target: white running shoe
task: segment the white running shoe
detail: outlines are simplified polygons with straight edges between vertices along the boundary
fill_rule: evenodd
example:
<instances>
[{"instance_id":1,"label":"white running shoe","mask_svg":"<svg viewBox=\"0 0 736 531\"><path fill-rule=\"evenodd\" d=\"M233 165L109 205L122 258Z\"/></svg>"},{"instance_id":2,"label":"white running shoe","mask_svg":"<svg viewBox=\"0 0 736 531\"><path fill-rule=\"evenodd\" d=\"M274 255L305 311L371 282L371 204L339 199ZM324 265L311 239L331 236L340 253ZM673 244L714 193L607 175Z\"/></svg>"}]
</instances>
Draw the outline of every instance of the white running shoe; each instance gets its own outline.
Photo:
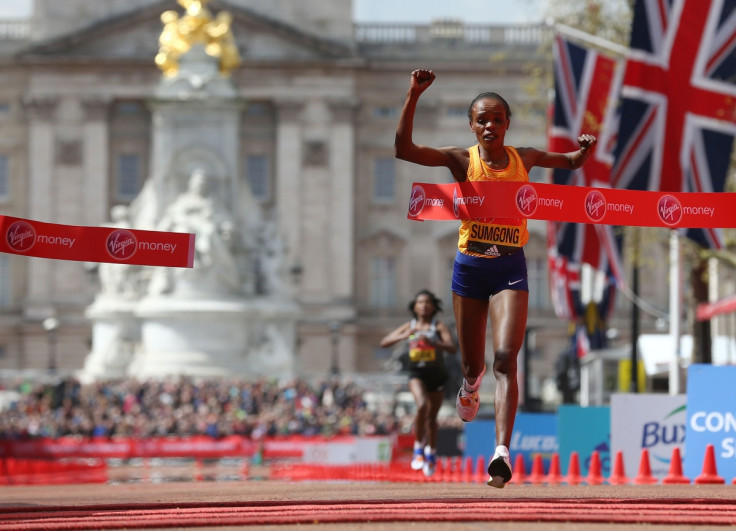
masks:
<instances>
[{"instance_id":1,"label":"white running shoe","mask_svg":"<svg viewBox=\"0 0 736 531\"><path fill-rule=\"evenodd\" d=\"M411 462L411 468L417 471L422 470L425 464L425 461L423 449L419 448L414 450L413 458Z\"/></svg>"},{"instance_id":2,"label":"white running shoe","mask_svg":"<svg viewBox=\"0 0 736 531\"><path fill-rule=\"evenodd\" d=\"M471 422L475 417L479 409L479 390L481 382L486 370L485 364L483 370L476 380L476 390L470 391L465 388L465 379L458 392L456 403L456 407L458 415L463 422Z\"/></svg>"},{"instance_id":3,"label":"white running shoe","mask_svg":"<svg viewBox=\"0 0 736 531\"><path fill-rule=\"evenodd\" d=\"M489 477L487 484L490 486L498 488L504 488L505 484L512 478L512 470L508 450L502 446L498 446L488 466L488 471Z\"/></svg>"}]
</instances>

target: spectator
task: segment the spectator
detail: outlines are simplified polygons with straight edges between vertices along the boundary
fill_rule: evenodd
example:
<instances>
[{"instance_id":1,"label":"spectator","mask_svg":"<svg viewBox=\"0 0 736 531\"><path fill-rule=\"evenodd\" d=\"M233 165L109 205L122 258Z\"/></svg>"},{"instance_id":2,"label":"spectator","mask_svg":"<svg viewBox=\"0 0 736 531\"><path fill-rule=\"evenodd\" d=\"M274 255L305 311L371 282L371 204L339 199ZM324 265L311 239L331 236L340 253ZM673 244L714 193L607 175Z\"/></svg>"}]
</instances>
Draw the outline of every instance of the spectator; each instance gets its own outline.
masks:
<instances>
[{"instance_id":1,"label":"spectator","mask_svg":"<svg viewBox=\"0 0 736 531\"><path fill-rule=\"evenodd\" d=\"M333 379L311 383L303 379L283 381L261 379L248 382L230 379L196 379L183 377L178 379L141 381L134 379L104 381L83 385L71 378L54 385L22 381L5 387L19 392L20 398L0 414L0 439L56 438L66 436L82 438L153 437L183 437L202 435L218 438L230 435L240 435L257 439L265 436L350 434L354 435L391 434L410 429L412 417L396 418L389 412L371 409L363 398L365 390L352 380Z\"/></svg>"}]
</instances>

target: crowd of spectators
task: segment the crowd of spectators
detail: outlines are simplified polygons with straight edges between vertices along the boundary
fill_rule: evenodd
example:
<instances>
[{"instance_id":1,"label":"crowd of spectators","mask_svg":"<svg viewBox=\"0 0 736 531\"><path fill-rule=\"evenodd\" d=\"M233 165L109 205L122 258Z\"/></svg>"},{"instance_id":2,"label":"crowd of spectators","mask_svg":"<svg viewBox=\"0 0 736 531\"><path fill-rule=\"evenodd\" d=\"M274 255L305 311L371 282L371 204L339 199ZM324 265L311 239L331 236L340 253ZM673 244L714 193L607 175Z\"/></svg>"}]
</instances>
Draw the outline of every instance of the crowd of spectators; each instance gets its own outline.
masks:
<instances>
[{"instance_id":1,"label":"crowd of spectators","mask_svg":"<svg viewBox=\"0 0 736 531\"><path fill-rule=\"evenodd\" d=\"M385 407L366 401L366 390L352 380L336 377L312 382L299 378L284 380L261 379L252 381L179 377L170 379L141 381L129 379L82 384L74 378L66 378L53 384L20 382L11 386L18 396L0 414L0 439L20 439L71 436L94 438L134 437L132 438L206 436L217 438L233 435L241 435L257 439L265 436L350 434L357 435L408 433L412 428L413 415L394 404Z\"/></svg>"}]
</instances>

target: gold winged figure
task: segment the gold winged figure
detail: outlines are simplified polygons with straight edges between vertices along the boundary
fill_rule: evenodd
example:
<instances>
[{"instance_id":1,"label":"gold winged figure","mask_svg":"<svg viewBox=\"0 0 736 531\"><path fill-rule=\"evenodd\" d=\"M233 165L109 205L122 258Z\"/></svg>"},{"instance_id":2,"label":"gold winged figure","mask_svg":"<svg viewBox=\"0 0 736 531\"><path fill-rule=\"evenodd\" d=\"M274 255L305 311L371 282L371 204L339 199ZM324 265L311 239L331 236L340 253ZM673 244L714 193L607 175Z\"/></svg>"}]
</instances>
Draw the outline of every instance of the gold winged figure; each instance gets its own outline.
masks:
<instances>
[{"instance_id":1,"label":"gold winged figure","mask_svg":"<svg viewBox=\"0 0 736 531\"><path fill-rule=\"evenodd\" d=\"M179 58L197 44L202 44L207 54L219 60L219 69L220 73L227 76L242 63L231 29L232 17L230 13L225 11L219 12L215 18L207 7L208 0L178 0L179 4L186 10L182 17L175 10L168 10L161 14L163 29L159 39L159 51L154 60L165 76L172 77L177 74L179 67Z\"/></svg>"}]
</instances>

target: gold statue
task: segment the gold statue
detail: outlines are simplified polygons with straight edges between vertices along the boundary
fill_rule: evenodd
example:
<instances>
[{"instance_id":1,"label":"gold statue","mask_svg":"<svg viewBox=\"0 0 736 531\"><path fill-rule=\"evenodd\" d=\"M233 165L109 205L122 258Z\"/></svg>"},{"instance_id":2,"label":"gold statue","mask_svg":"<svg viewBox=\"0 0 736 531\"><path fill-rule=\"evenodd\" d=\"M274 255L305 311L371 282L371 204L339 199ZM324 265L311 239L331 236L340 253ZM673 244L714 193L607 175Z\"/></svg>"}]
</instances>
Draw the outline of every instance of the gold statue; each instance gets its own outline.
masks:
<instances>
[{"instance_id":1,"label":"gold statue","mask_svg":"<svg viewBox=\"0 0 736 531\"><path fill-rule=\"evenodd\" d=\"M229 75L241 62L238 50L231 29L232 18L229 12L220 12L214 20L206 5L210 0L178 0L179 4L185 8L185 15L180 17L178 13L172 10L166 11L161 15L161 20L164 26L159 39L159 51L154 60L166 77L173 77L178 73L179 58L189 50L196 43L203 45L207 54L219 60L219 71L224 75Z\"/></svg>"}]
</instances>

